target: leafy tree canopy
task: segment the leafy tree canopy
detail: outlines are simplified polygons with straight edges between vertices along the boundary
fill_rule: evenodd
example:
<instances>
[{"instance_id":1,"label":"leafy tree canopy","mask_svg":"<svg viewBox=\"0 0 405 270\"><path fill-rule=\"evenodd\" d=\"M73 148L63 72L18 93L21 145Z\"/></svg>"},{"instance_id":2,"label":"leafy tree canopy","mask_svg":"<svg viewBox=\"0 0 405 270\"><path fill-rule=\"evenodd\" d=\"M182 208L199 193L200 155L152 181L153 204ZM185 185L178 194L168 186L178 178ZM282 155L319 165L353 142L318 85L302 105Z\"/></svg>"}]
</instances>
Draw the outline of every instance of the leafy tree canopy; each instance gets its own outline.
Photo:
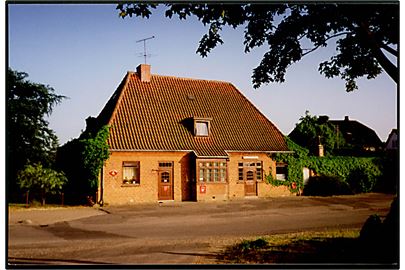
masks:
<instances>
[{"instance_id":1,"label":"leafy tree canopy","mask_svg":"<svg viewBox=\"0 0 405 270\"><path fill-rule=\"evenodd\" d=\"M324 116L320 117L315 116L311 116L307 110L305 115L299 119L300 121L289 135L290 140L291 139L299 145L308 149L314 154L317 154L318 145L321 144L324 146L325 151L329 154L333 154L339 147L341 148L345 146L345 141L342 134L332 123L328 122L328 117Z\"/></svg>"},{"instance_id":2,"label":"leafy tree canopy","mask_svg":"<svg viewBox=\"0 0 405 270\"><path fill-rule=\"evenodd\" d=\"M16 172L22 169L27 163L41 163L48 167L52 164L58 143L55 133L48 127L48 123L45 117L50 115L54 106L61 102L66 97L55 94L55 90L52 87L27 80L28 75L27 73L15 71L9 68L7 72L6 90L7 138L8 168L9 178L14 179Z\"/></svg>"},{"instance_id":3,"label":"leafy tree canopy","mask_svg":"<svg viewBox=\"0 0 405 270\"><path fill-rule=\"evenodd\" d=\"M300 61L303 57L320 48L331 44L330 40L335 40L336 52L330 59L319 64L319 72L329 78L340 77L346 81L346 91L357 90L356 79L365 76L369 79L375 78L384 69L394 81L398 82L399 74L397 66L392 63L385 53L391 54L396 59L398 55L399 29L399 7L398 2L389 2L385 3L341 3L303 4L299 3L289 4L216 4L183 4L171 3L166 5L165 16L171 18L176 15L181 19L186 19L194 14L205 26L209 26L208 33L204 35L200 41L197 51L202 57L206 57L209 52L219 44L222 44L221 31L224 26L237 27L244 26L244 44L246 53L257 47L268 46L268 50L264 55L259 65L253 70L252 81L255 88L271 82L284 83L287 68L292 64ZM121 18L136 16L148 18L157 5L141 3L121 3L117 5Z\"/></svg>"}]
</instances>

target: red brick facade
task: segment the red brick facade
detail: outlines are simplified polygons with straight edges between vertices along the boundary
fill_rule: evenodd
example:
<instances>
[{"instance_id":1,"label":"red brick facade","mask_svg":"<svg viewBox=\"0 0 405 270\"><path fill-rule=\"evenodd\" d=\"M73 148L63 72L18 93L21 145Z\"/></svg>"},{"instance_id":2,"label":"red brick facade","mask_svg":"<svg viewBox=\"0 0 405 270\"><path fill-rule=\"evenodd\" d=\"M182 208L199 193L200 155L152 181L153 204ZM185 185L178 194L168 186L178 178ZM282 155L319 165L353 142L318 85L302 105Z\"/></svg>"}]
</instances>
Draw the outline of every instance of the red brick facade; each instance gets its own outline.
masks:
<instances>
[{"instance_id":1,"label":"red brick facade","mask_svg":"<svg viewBox=\"0 0 405 270\"><path fill-rule=\"evenodd\" d=\"M194 153L180 152L151 152L147 151L137 152L113 152L112 153L104 168L102 180L100 184L99 194L103 196L103 203L108 204L125 204L148 203L160 201L158 193L159 177L159 163L164 162L173 162L172 175L173 184L172 185L172 200L177 201L219 201L246 198L244 181L239 181L238 169L238 164L245 162L261 162L262 166L263 180L255 180L256 190L256 196L260 197L283 196L292 195L287 188L283 186L277 187L272 186L266 183L265 178L269 173L275 173L275 162L269 158L267 154L263 153L230 153L229 157L226 161L227 169L226 181L218 183L201 182L197 179L198 163L200 159L196 159ZM140 167L140 185L123 184L123 174L122 170L123 162L129 162L132 161L139 161ZM111 172L117 172L116 176Z\"/></svg>"}]
</instances>

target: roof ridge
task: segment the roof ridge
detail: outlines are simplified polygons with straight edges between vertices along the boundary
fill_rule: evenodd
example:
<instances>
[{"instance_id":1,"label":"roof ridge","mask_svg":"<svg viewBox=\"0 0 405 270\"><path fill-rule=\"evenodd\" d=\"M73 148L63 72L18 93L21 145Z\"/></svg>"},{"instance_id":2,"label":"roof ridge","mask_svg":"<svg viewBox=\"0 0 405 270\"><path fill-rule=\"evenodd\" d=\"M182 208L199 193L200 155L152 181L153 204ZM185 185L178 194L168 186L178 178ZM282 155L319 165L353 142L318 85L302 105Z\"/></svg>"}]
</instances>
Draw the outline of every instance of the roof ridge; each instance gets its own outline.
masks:
<instances>
[{"instance_id":1,"label":"roof ridge","mask_svg":"<svg viewBox=\"0 0 405 270\"><path fill-rule=\"evenodd\" d=\"M228 84L232 84L231 82L218 80L206 79L194 78L186 77L182 77L170 75L152 74L151 75L151 76L156 77L169 78L185 80L199 81L212 82L223 83ZM128 71L128 74L137 74L137 72L133 71Z\"/></svg>"}]
</instances>

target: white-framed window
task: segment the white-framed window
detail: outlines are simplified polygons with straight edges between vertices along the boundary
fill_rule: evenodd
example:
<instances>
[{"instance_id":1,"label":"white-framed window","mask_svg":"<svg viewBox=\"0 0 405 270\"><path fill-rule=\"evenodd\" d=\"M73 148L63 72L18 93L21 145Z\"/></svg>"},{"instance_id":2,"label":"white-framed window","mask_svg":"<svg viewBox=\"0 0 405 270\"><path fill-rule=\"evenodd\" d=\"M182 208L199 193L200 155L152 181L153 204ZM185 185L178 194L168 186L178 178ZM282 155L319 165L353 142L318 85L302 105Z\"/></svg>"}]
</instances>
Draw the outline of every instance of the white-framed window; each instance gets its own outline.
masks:
<instances>
[{"instance_id":1,"label":"white-framed window","mask_svg":"<svg viewBox=\"0 0 405 270\"><path fill-rule=\"evenodd\" d=\"M123 180L122 178L123 184L140 185L140 162L138 161L126 161L124 162L123 163Z\"/></svg>"},{"instance_id":2,"label":"white-framed window","mask_svg":"<svg viewBox=\"0 0 405 270\"><path fill-rule=\"evenodd\" d=\"M197 136L201 136L206 137L210 135L210 128L211 122L210 124L211 119L205 118L196 118L195 116L194 121L194 135Z\"/></svg>"},{"instance_id":3,"label":"white-framed window","mask_svg":"<svg viewBox=\"0 0 405 270\"><path fill-rule=\"evenodd\" d=\"M198 166L198 176L199 182L216 183L223 183L227 182L227 165L226 160L200 160L197 162Z\"/></svg>"},{"instance_id":4,"label":"white-framed window","mask_svg":"<svg viewBox=\"0 0 405 270\"><path fill-rule=\"evenodd\" d=\"M209 122L205 121L196 121L196 136L208 136L209 134Z\"/></svg>"}]
</instances>

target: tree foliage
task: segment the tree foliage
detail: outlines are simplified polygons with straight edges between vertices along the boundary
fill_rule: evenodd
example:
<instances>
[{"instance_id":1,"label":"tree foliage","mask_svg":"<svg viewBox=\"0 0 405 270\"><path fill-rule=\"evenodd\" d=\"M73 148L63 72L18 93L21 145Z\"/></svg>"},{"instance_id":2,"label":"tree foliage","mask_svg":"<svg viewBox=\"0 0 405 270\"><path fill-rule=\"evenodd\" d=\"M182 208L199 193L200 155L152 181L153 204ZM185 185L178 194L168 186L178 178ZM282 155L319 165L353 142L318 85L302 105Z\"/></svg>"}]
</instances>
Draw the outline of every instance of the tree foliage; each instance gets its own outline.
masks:
<instances>
[{"instance_id":1,"label":"tree foliage","mask_svg":"<svg viewBox=\"0 0 405 270\"><path fill-rule=\"evenodd\" d=\"M16 188L15 178L18 171L23 169L26 164L40 163L47 167L51 166L54 160L56 151L58 145L58 141L54 131L49 128L46 117L50 115L54 106L61 102L65 97L60 95L55 94L55 90L51 87L47 85L32 82L27 79L28 75L27 73L15 71L9 68L7 72L6 91L6 116L7 148L7 168L9 183L12 189Z\"/></svg>"},{"instance_id":2,"label":"tree foliage","mask_svg":"<svg viewBox=\"0 0 405 270\"><path fill-rule=\"evenodd\" d=\"M54 169L45 168L39 163L32 165L26 165L23 170L19 171L17 177L17 181L21 189L40 194L42 199L42 205L46 204L45 203L45 196L50 193L53 194L62 191L62 187L67 183L67 179L64 173L53 170Z\"/></svg>"},{"instance_id":3,"label":"tree foliage","mask_svg":"<svg viewBox=\"0 0 405 270\"><path fill-rule=\"evenodd\" d=\"M57 153L56 166L66 173L69 182L66 188L66 199L71 202L76 203L84 203L87 196L93 196L97 190L100 172L104 163L108 158L110 154L107 139L109 134L109 130L108 126L104 126L97 131L91 132L83 132L79 138L68 142L59 148Z\"/></svg>"},{"instance_id":4,"label":"tree foliage","mask_svg":"<svg viewBox=\"0 0 405 270\"><path fill-rule=\"evenodd\" d=\"M333 124L329 122L327 116L319 117L315 116L311 116L307 110L304 116L299 119L300 121L289 135L289 138L301 146L306 148L310 150L312 154L317 154L319 144L323 144L326 154L332 154L339 148L345 147L345 141L343 135Z\"/></svg>"},{"instance_id":5,"label":"tree foliage","mask_svg":"<svg viewBox=\"0 0 405 270\"><path fill-rule=\"evenodd\" d=\"M300 60L305 56L322 47L335 46L336 54L331 56L329 60L319 64L319 72L329 78L334 77L340 77L346 81L346 91L357 90L356 79L365 76L369 79L374 78L384 69L394 81L398 83L399 75L398 69L385 54L389 53L394 58L398 57L399 29L399 5L396 1L385 3L324 3L320 4L310 3L298 3L286 4L282 3L262 4L251 3L247 4L189 3L172 3L166 4L165 16L169 18L176 16L182 20L194 15L208 28L208 33L201 38L197 51L202 57L207 56L209 52L219 44L223 43L221 31L225 25L233 28L244 26L244 44L246 54L256 47L267 46L268 50L264 55L259 65L253 70L252 81L255 88L271 82L284 82L287 68ZM136 16L147 18L151 15L153 9L157 8L157 4L133 3L121 3L117 5L121 18Z\"/></svg>"}]
</instances>

